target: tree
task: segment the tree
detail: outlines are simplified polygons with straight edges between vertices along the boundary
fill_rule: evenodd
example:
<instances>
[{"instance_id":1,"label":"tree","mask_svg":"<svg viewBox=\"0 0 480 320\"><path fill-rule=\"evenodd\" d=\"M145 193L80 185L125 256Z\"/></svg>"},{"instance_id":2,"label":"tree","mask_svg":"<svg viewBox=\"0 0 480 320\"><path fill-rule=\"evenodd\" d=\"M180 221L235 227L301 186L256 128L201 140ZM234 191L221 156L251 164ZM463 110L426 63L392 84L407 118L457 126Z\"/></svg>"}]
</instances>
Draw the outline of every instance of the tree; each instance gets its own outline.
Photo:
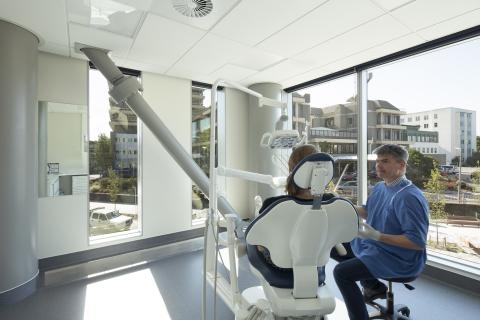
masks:
<instances>
[{"instance_id":1,"label":"tree","mask_svg":"<svg viewBox=\"0 0 480 320\"><path fill-rule=\"evenodd\" d=\"M473 152L473 154L465 161L463 162L468 166L472 166L470 167L478 166L480 163L480 152Z\"/></svg>"},{"instance_id":2,"label":"tree","mask_svg":"<svg viewBox=\"0 0 480 320\"><path fill-rule=\"evenodd\" d=\"M406 175L413 183L419 187L422 187L427 180L430 179L430 174L432 170L436 165L436 161L432 158L424 155L418 151L411 148L408 150L409 158Z\"/></svg>"},{"instance_id":3,"label":"tree","mask_svg":"<svg viewBox=\"0 0 480 320\"><path fill-rule=\"evenodd\" d=\"M331 146L332 144L326 141L322 141L318 143L319 152L320 151L326 153L333 153L331 149Z\"/></svg>"},{"instance_id":4,"label":"tree","mask_svg":"<svg viewBox=\"0 0 480 320\"><path fill-rule=\"evenodd\" d=\"M114 207L116 210L116 202L118 198L118 195L120 191L120 180L118 176L113 169L109 168L108 171L109 184L108 189L110 200L110 201L114 202Z\"/></svg>"},{"instance_id":5,"label":"tree","mask_svg":"<svg viewBox=\"0 0 480 320\"><path fill-rule=\"evenodd\" d=\"M451 164L454 165L458 166L459 164L459 156L457 156L451 159Z\"/></svg>"},{"instance_id":6,"label":"tree","mask_svg":"<svg viewBox=\"0 0 480 320\"><path fill-rule=\"evenodd\" d=\"M446 202L441 192L445 190L446 187L444 183L442 183L441 178L442 178L438 169L435 167L431 170L430 179L425 183L425 187L430 194L426 194L430 204L430 209L429 211L431 220L437 220L436 224L436 241L438 245L439 239L439 230L438 219L444 219L448 216L445 211Z\"/></svg>"},{"instance_id":7,"label":"tree","mask_svg":"<svg viewBox=\"0 0 480 320\"><path fill-rule=\"evenodd\" d=\"M102 175L108 174L108 169L112 169L113 159L113 150L110 138L109 138L104 134L100 134L97 142L95 146L95 158L96 164Z\"/></svg>"}]
</instances>

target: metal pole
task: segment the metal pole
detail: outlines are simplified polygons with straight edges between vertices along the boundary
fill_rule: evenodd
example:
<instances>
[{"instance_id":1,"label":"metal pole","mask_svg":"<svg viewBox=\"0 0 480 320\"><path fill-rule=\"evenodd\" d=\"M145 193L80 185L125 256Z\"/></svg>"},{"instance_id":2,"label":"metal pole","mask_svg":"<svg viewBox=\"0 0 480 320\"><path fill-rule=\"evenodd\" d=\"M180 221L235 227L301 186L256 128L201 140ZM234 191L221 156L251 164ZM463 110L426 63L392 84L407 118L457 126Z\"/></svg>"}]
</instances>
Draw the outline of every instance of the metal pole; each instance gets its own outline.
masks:
<instances>
[{"instance_id":1,"label":"metal pole","mask_svg":"<svg viewBox=\"0 0 480 320\"><path fill-rule=\"evenodd\" d=\"M357 180L358 181L357 186L358 197L357 204L361 205L366 203L368 192L367 183L368 178L367 171L368 151L367 147L368 141L368 106L367 102L368 92L368 77L367 70L357 71L357 111L359 116L358 135L358 154L357 171L358 175Z\"/></svg>"},{"instance_id":2,"label":"metal pole","mask_svg":"<svg viewBox=\"0 0 480 320\"><path fill-rule=\"evenodd\" d=\"M458 188L458 200L460 204L461 202L461 176L462 158L462 150L460 147L459 158L459 171Z\"/></svg>"},{"instance_id":3,"label":"metal pole","mask_svg":"<svg viewBox=\"0 0 480 320\"><path fill-rule=\"evenodd\" d=\"M113 86L109 93L118 102L125 101L128 105L151 131L167 151L208 198L209 195L209 180L203 171L177 140L157 115L150 107L139 92L141 86L135 78L124 75L107 55L107 50L80 45L79 50L85 54ZM239 215L224 197L218 197L218 209L224 215L231 213Z\"/></svg>"}]
</instances>

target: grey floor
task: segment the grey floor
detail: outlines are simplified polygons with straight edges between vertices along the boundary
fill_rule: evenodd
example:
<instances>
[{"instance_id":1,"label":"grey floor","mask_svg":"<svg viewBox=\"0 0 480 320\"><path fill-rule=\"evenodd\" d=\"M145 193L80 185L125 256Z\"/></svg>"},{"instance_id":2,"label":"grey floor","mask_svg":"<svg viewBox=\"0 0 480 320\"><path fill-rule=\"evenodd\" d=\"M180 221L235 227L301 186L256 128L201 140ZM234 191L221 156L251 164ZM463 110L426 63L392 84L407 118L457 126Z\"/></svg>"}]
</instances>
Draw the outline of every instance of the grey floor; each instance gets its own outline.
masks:
<instances>
[{"instance_id":1,"label":"grey floor","mask_svg":"<svg viewBox=\"0 0 480 320\"><path fill-rule=\"evenodd\" d=\"M36 294L14 305L0 306L0 320L43 319L47 320L140 319L173 319L177 320L200 319L202 278L202 250L169 256L155 262L138 265L130 269L97 276L93 278L68 282L63 284L53 283L39 289ZM416 290L410 291L399 285L394 288L397 300L410 306L414 319L480 319L480 296L444 284L438 281L421 277L414 282ZM242 258L240 269L240 285L241 289L257 284L256 279L248 272L246 261ZM217 298L217 319L227 320L234 319L233 315L221 300ZM330 262L327 266L327 283L337 297L341 298L332 278L331 272L335 262ZM209 290L209 311L207 319L214 319L211 310L213 303L211 287Z\"/></svg>"}]
</instances>

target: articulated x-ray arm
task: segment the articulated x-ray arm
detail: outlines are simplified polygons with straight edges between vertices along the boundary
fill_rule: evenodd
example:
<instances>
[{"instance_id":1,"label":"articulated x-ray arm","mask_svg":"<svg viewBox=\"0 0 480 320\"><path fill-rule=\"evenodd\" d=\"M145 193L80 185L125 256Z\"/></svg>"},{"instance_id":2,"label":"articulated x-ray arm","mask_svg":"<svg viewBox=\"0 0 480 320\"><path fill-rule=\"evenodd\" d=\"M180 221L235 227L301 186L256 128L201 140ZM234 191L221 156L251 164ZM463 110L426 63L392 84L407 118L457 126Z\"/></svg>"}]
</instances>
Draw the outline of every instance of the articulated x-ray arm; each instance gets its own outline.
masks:
<instances>
[{"instance_id":1,"label":"articulated x-ray arm","mask_svg":"<svg viewBox=\"0 0 480 320\"><path fill-rule=\"evenodd\" d=\"M207 176L189 154L181 145L145 100L139 91L143 88L136 78L124 75L114 63L108 55L108 50L88 46L80 44L76 44L76 49L84 53L95 66L106 78L113 87L109 92L112 97L117 103L124 102L127 104L151 131L171 156L207 197L209 196L209 180ZM224 215L233 213L239 215L224 197L218 196L218 210Z\"/></svg>"}]
</instances>

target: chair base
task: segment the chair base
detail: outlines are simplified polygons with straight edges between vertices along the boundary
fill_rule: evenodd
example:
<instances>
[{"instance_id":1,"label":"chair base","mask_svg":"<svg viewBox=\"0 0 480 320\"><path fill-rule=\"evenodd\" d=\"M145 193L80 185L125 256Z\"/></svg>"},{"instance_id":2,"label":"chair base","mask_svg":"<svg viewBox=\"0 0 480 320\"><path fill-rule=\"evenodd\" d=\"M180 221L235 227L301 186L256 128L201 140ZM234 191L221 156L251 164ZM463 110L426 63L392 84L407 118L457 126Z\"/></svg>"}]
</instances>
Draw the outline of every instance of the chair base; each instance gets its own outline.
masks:
<instances>
[{"instance_id":1,"label":"chair base","mask_svg":"<svg viewBox=\"0 0 480 320\"><path fill-rule=\"evenodd\" d=\"M326 315L332 313L335 308L335 300L326 286L320 287L318 291L318 297L311 299L294 299L291 294L291 289L277 289L279 288L257 286L249 288L242 292L242 295L249 304L257 304L259 300L268 301L269 307L275 319L291 319L289 318L302 319L327 319Z\"/></svg>"},{"instance_id":2,"label":"chair base","mask_svg":"<svg viewBox=\"0 0 480 320\"><path fill-rule=\"evenodd\" d=\"M410 315L410 309L406 305L400 304L394 305L393 300L393 293L387 293L387 297L386 306L384 306L374 301L368 302L366 303L376 309L376 312L372 314L369 314L369 319L375 319L398 320L411 320Z\"/></svg>"}]
</instances>

